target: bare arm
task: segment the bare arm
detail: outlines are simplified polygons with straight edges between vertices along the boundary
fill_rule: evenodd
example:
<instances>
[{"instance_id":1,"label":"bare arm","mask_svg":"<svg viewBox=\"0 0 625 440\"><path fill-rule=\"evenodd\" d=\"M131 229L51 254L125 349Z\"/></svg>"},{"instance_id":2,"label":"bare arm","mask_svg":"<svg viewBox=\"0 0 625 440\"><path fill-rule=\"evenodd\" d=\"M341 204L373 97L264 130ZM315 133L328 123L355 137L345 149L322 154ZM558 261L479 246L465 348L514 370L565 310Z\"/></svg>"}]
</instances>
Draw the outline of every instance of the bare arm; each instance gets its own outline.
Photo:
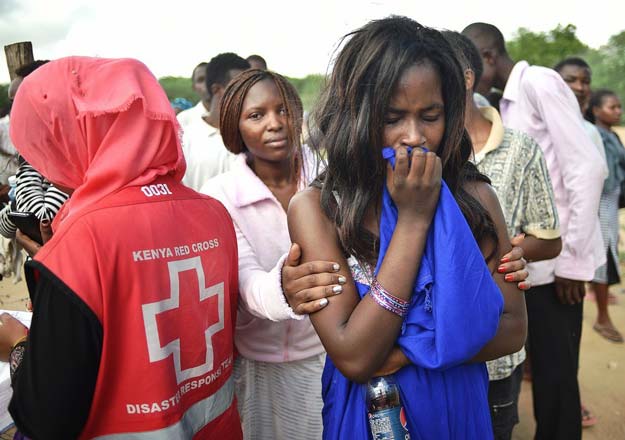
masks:
<instances>
[{"instance_id":1,"label":"bare arm","mask_svg":"<svg viewBox=\"0 0 625 440\"><path fill-rule=\"evenodd\" d=\"M360 300L341 248L335 226L320 209L320 191L312 189L297 194L292 200L288 212L289 228L292 240L301 246L303 263L316 260L335 261L341 266L339 273L347 279L342 294L328 299L333 304L309 316L323 344L336 367L349 379L358 382L366 382L386 359L393 346L401 328L402 318L382 308L368 295ZM381 285L394 295L405 300L409 300L424 248L428 230L440 191L440 160L433 153L413 155L412 164L408 172L408 158L405 150L399 150L397 156L396 168L394 172L389 168L389 189L398 208L398 221L388 249L377 277Z\"/></svg>"},{"instance_id":2,"label":"bare arm","mask_svg":"<svg viewBox=\"0 0 625 440\"><path fill-rule=\"evenodd\" d=\"M332 297L342 292L342 282L337 279L338 263L327 261L319 261L300 264L301 252L299 244L293 243L283 266L281 280L282 292L294 314L301 315L314 313L328 305L327 298ZM498 271L504 274L507 282L516 284L521 290L528 290L531 285L527 280L528 276L522 243L525 239L525 234L516 238L510 239L514 247L510 252L502 257Z\"/></svg>"},{"instance_id":3,"label":"bare arm","mask_svg":"<svg viewBox=\"0 0 625 440\"><path fill-rule=\"evenodd\" d=\"M341 293L343 289L342 285L347 281L343 278L339 279L337 273L340 268L339 263L327 261L318 261L301 264L301 248L297 243L293 243L290 249L281 272L281 281L282 293L295 314L303 315L316 312L328 304L327 298Z\"/></svg>"},{"instance_id":4,"label":"bare arm","mask_svg":"<svg viewBox=\"0 0 625 440\"><path fill-rule=\"evenodd\" d=\"M289 209L289 227L292 241L298 242L302 249L302 262L321 260L338 261L341 268L339 274L347 279L341 295L329 298L329 306L313 314L310 318L326 350L339 370L349 379L359 382L365 382L386 358L400 331L402 319L381 307L367 295L361 301L341 250L335 226L321 211L319 204L319 190L309 190L294 196ZM385 259L378 275L379 283L395 295L407 301L410 297L418 265L414 261L420 261L428 228L409 225L402 226L398 225Z\"/></svg>"},{"instance_id":5,"label":"bare arm","mask_svg":"<svg viewBox=\"0 0 625 440\"><path fill-rule=\"evenodd\" d=\"M540 239L530 235L526 235L520 247L522 247L524 252L525 258L530 261L538 261L550 259L557 257L559 255L562 248L562 243L560 238L553 239L549 240L545 239Z\"/></svg>"},{"instance_id":6,"label":"bare arm","mask_svg":"<svg viewBox=\"0 0 625 440\"><path fill-rule=\"evenodd\" d=\"M514 284L505 282L504 275L496 272L496 265L499 261L501 255L509 251L510 245L505 222L498 199L492 188L484 183L478 183L467 186L467 191L476 198L489 213L496 227L499 241L498 246L498 255L489 262L489 266L496 282L504 298L504 308L495 337L477 354L473 361L480 362L495 359L507 354L513 353L521 349L526 340L527 332L527 316L524 295ZM480 243L483 254L488 255L492 249L492 243Z\"/></svg>"}]
</instances>

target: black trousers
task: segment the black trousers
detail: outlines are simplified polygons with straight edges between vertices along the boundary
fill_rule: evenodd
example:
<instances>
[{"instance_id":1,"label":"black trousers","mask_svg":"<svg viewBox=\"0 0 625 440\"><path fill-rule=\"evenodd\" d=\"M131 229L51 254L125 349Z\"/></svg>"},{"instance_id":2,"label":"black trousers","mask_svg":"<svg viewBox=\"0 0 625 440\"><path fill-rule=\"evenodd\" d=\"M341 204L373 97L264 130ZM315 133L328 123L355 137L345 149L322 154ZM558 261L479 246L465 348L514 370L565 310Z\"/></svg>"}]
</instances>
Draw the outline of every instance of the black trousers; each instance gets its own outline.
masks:
<instances>
[{"instance_id":1,"label":"black trousers","mask_svg":"<svg viewBox=\"0 0 625 440\"><path fill-rule=\"evenodd\" d=\"M583 303L572 305L561 304L556 296L554 283L531 288L526 294L529 334L528 341L531 367L534 414L537 424L535 440L581 440L581 408L578 382L577 378L583 309Z\"/></svg>"},{"instance_id":2,"label":"black trousers","mask_svg":"<svg viewBox=\"0 0 625 440\"><path fill-rule=\"evenodd\" d=\"M515 425L519 422L518 411L518 402L523 375L523 364L519 364L514 371L511 376L500 380L490 381L488 396L494 435L494 440L510 440Z\"/></svg>"}]
</instances>

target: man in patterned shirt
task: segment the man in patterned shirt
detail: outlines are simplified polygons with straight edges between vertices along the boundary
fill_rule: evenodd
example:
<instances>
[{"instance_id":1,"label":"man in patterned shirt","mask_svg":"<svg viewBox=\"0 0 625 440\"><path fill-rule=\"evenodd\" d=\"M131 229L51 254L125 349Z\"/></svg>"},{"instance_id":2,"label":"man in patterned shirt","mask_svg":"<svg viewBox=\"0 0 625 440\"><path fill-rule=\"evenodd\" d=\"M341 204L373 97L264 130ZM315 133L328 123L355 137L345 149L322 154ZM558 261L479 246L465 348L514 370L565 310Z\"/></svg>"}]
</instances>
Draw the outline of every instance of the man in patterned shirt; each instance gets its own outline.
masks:
<instances>
[{"instance_id":1,"label":"man in patterned shirt","mask_svg":"<svg viewBox=\"0 0 625 440\"><path fill-rule=\"evenodd\" d=\"M445 36L455 49L457 57L464 71L467 91L467 103L465 113L465 126L472 140L474 151L474 160L480 171L490 178L501 205L507 224L508 233L511 237L521 233L526 235L522 245L525 258L532 261L554 258L560 253L561 244L557 212L551 183L542 151L536 142L525 133L504 127L497 111L492 107L478 108L472 98L475 84L479 82L482 69L482 62L478 50L468 38L456 32L445 32ZM489 397L495 440L510 439L514 425L518 422L517 404L522 376L522 364L527 353L523 350L487 363L490 381Z\"/></svg>"}]
</instances>

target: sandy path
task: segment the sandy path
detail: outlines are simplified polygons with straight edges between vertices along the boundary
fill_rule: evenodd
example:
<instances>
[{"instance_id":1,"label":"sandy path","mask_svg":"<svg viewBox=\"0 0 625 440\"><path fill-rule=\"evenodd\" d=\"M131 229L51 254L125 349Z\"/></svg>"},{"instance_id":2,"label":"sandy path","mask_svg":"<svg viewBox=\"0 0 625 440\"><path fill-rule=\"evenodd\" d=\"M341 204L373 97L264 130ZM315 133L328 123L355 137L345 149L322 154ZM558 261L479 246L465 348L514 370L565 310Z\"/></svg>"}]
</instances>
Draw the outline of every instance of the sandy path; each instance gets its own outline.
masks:
<instances>
[{"instance_id":1,"label":"sandy path","mask_svg":"<svg viewBox=\"0 0 625 440\"><path fill-rule=\"evenodd\" d=\"M584 305L584 317L580 358L580 368L579 377L582 399L585 405L594 412L598 419L598 423L592 427L583 430L583 440L620 440L625 439L625 344L613 344L599 336L592 328L596 314L596 306L594 302L586 301ZM533 417L531 398L531 384L524 381L521 397L520 408L520 424L514 429L513 440L525 440L532 439L535 427ZM618 293L619 304L610 306L610 312L614 323L621 332L625 332L625 295ZM616 293L621 291L621 286L615 286L611 289Z\"/></svg>"},{"instance_id":2,"label":"sandy path","mask_svg":"<svg viewBox=\"0 0 625 440\"><path fill-rule=\"evenodd\" d=\"M4 279L0 282L0 309L15 310L26 310L26 302L28 298L28 294L26 284L23 280L14 285L13 278Z\"/></svg>"}]
</instances>

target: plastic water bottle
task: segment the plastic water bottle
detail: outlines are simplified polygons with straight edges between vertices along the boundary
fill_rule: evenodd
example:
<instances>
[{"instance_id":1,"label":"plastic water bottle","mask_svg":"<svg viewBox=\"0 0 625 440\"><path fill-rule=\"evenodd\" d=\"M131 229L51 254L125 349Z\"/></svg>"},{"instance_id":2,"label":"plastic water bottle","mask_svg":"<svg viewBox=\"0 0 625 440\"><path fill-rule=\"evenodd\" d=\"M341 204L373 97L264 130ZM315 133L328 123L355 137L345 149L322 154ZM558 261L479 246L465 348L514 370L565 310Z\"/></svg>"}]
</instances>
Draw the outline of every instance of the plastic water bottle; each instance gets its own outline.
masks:
<instances>
[{"instance_id":1,"label":"plastic water bottle","mask_svg":"<svg viewBox=\"0 0 625 440\"><path fill-rule=\"evenodd\" d=\"M15 175L13 175L8 177L8 183L10 188L8 194L10 201L14 201L15 199L15 195L17 179Z\"/></svg>"},{"instance_id":2,"label":"plastic water bottle","mask_svg":"<svg viewBox=\"0 0 625 440\"><path fill-rule=\"evenodd\" d=\"M367 399L368 417L371 431L374 440L410 440L410 435L407 429L406 416L400 400L399 390L393 376L376 377L371 379L368 385L367 392Z\"/></svg>"}]
</instances>

